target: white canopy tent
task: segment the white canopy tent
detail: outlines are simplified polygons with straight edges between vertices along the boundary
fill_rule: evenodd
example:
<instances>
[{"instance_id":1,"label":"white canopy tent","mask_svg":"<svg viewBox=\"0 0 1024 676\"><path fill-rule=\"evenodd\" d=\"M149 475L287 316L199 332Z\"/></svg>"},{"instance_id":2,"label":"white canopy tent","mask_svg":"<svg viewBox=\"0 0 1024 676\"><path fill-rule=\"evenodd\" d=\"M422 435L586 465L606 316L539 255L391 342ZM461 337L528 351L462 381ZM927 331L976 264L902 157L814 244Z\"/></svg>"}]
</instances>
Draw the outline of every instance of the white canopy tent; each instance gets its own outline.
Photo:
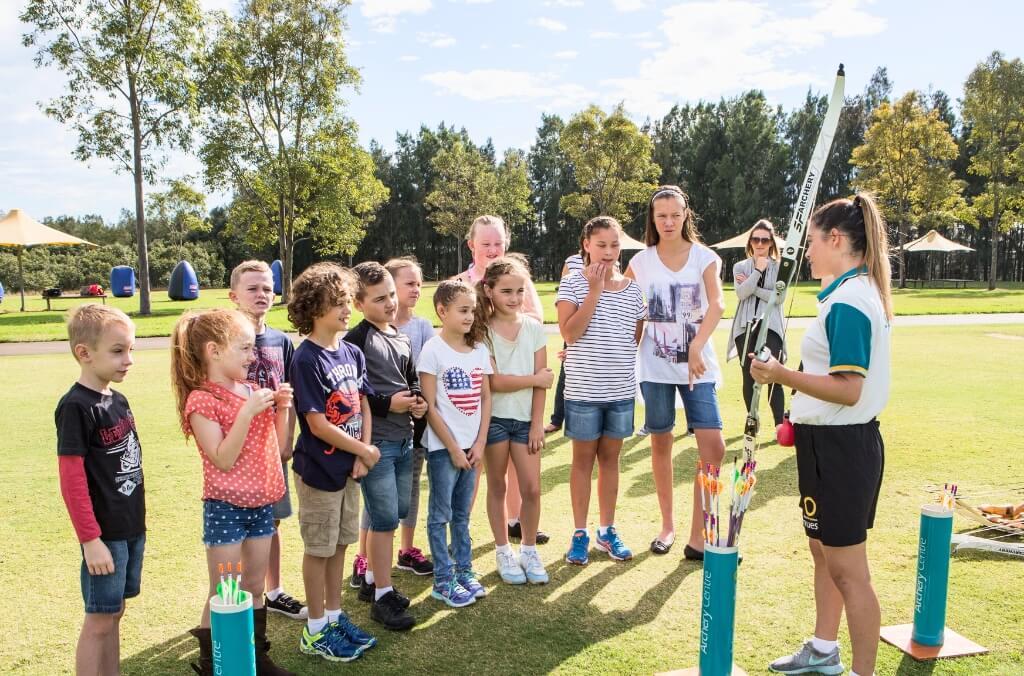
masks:
<instances>
[{"instance_id":1,"label":"white canopy tent","mask_svg":"<svg viewBox=\"0 0 1024 676\"><path fill-rule=\"evenodd\" d=\"M752 227L740 234L720 242L711 245L711 247L716 249L739 248L745 248L750 235L756 225ZM786 241L776 234L774 236L777 248L781 251Z\"/></svg>"}]
</instances>

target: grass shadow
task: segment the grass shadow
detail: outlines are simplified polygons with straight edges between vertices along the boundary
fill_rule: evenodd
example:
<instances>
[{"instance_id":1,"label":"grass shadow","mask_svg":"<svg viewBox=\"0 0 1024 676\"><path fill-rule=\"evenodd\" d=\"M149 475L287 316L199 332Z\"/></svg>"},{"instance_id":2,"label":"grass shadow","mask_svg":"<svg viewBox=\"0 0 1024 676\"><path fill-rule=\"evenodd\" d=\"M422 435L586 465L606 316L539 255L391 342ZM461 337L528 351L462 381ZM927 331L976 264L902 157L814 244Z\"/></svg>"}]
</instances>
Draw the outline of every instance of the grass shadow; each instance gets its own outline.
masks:
<instances>
[{"instance_id":1,"label":"grass shadow","mask_svg":"<svg viewBox=\"0 0 1024 676\"><path fill-rule=\"evenodd\" d=\"M896 672L897 676L915 676L931 674L935 669L937 660L918 661L909 655L904 654L897 668Z\"/></svg>"}]
</instances>

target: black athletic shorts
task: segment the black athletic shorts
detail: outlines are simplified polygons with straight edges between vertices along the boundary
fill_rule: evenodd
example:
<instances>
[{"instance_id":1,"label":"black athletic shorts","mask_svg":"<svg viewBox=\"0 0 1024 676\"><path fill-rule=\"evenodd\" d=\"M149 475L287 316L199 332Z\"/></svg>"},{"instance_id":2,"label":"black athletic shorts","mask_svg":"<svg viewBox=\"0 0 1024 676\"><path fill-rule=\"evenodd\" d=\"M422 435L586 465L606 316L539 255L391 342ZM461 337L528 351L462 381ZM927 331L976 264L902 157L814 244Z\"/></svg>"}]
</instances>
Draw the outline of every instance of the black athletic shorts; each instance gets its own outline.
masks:
<instances>
[{"instance_id":1,"label":"black athletic shorts","mask_svg":"<svg viewBox=\"0 0 1024 676\"><path fill-rule=\"evenodd\" d=\"M800 501L804 528L808 537L819 540L823 545L835 547L856 545L866 540L868 529L872 528L883 474L884 462L884 445L877 420L862 424L844 425L794 425Z\"/></svg>"}]
</instances>

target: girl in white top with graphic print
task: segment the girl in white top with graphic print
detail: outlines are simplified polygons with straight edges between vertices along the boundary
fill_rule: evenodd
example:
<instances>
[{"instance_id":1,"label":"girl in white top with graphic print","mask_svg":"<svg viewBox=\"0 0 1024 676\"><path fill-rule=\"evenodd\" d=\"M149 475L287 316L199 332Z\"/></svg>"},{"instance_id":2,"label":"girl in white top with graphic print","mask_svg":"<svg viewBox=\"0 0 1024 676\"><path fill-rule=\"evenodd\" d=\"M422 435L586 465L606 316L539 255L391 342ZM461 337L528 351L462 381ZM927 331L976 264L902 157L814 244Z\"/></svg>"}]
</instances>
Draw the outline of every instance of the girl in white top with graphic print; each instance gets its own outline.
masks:
<instances>
[{"instance_id":1,"label":"girl in white top with graphic print","mask_svg":"<svg viewBox=\"0 0 1024 676\"><path fill-rule=\"evenodd\" d=\"M492 413L484 459L488 484L487 511L495 542L498 571L503 581L510 584L543 584L549 580L536 548L540 506L540 453L544 444L543 417L546 391L553 383L553 372L547 365L547 338L541 325L523 313L523 303L529 271L518 258L506 257L489 263L477 288L477 307L473 338L484 342L490 350L494 373L491 377ZM521 496L521 548L518 557L514 554L509 541L505 500L507 471L510 459L515 468Z\"/></svg>"},{"instance_id":2,"label":"girl in white top with graphic print","mask_svg":"<svg viewBox=\"0 0 1024 676\"><path fill-rule=\"evenodd\" d=\"M647 428L651 434L652 470L662 519L661 530L649 547L654 554L667 554L674 541L672 444L675 421L675 396L677 391L682 399L689 429L694 430L700 463L721 465L725 448L716 390L721 382L721 374L711 339L725 308L719 274L721 259L701 242L686 195L677 186L662 186L654 194L649 203L645 236L648 247L631 260L625 276L635 278L648 300L648 320L638 355L640 387L644 397ZM699 486L694 481L691 524L684 555L688 559L703 559L702 511Z\"/></svg>"},{"instance_id":3,"label":"girl in white top with graphic print","mask_svg":"<svg viewBox=\"0 0 1024 676\"><path fill-rule=\"evenodd\" d=\"M616 270L620 249L621 225L612 217L596 217L585 224L581 241L586 268L562 279L556 301L561 333L568 345L564 364L566 375L565 398L565 435L572 439L573 458L570 476L570 491L575 529L566 561L582 566L589 562L589 538L587 524L593 464L598 461L598 497L600 518L596 544L616 560L629 560L633 555L619 537L613 524L618 490L619 456L623 440L633 434L636 348L647 312L639 286Z\"/></svg>"}]
</instances>

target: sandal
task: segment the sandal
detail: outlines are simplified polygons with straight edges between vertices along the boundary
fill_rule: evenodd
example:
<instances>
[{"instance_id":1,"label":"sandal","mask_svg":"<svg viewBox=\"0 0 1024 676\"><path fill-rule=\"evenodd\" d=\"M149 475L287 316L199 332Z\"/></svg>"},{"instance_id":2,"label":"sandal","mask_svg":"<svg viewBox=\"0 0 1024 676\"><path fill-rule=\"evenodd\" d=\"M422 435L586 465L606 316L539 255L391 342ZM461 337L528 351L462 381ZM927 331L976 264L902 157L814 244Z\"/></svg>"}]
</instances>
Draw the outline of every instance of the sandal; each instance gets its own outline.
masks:
<instances>
[{"instance_id":1,"label":"sandal","mask_svg":"<svg viewBox=\"0 0 1024 676\"><path fill-rule=\"evenodd\" d=\"M553 423L548 423L543 430L545 434L550 434L558 431L561 429L561 425L556 425Z\"/></svg>"},{"instance_id":2,"label":"sandal","mask_svg":"<svg viewBox=\"0 0 1024 676\"><path fill-rule=\"evenodd\" d=\"M674 543L674 539L666 543L658 537L650 543L650 551L657 555L664 555L669 553Z\"/></svg>"}]
</instances>

